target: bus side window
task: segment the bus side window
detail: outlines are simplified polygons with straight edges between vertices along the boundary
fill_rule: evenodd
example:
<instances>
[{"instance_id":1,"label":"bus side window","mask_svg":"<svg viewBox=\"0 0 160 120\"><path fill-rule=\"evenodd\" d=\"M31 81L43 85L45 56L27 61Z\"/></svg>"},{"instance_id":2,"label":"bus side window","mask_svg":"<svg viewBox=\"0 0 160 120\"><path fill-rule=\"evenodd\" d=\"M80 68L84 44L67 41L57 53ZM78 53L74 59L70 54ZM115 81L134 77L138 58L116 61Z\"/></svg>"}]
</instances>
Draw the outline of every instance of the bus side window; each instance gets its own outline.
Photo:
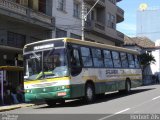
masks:
<instances>
[{"instance_id":1,"label":"bus side window","mask_svg":"<svg viewBox=\"0 0 160 120\"><path fill-rule=\"evenodd\" d=\"M128 68L128 63L127 54L122 52L120 53L122 65L123 68Z\"/></svg>"},{"instance_id":2,"label":"bus side window","mask_svg":"<svg viewBox=\"0 0 160 120\"><path fill-rule=\"evenodd\" d=\"M71 54L70 58L71 56L70 60L71 66L81 66L80 61L79 53L78 49L73 49L71 53Z\"/></svg>"},{"instance_id":3,"label":"bus side window","mask_svg":"<svg viewBox=\"0 0 160 120\"><path fill-rule=\"evenodd\" d=\"M135 68L135 64L134 57L132 54L128 54L128 56L129 68Z\"/></svg>"},{"instance_id":4,"label":"bus side window","mask_svg":"<svg viewBox=\"0 0 160 120\"><path fill-rule=\"evenodd\" d=\"M113 62L111 54L112 53L108 50L103 50L104 58L105 67L109 68L113 68Z\"/></svg>"},{"instance_id":5,"label":"bus side window","mask_svg":"<svg viewBox=\"0 0 160 120\"><path fill-rule=\"evenodd\" d=\"M116 68L120 68L121 66L120 56L119 52L113 51L112 50L112 54L114 66Z\"/></svg>"},{"instance_id":6,"label":"bus side window","mask_svg":"<svg viewBox=\"0 0 160 120\"><path fill-rule=\"evenodd\" d=\"M79 50L75 48L72 48L70 51L70 59L71 73L72 76L76 76L80 74L82 70L80 59L80 55L79 57L80 53L79 55Z\"/></svg>"},{"instance_id":7,"label":"bus side window","mask_svg":"<svg viewBox=\"0 0 160 120\"><path fill-rule=\"evenodd\" d=\"M140 63L137 55L135 55L135 66L136 68L140 68Z\"/></svg>"},{"instance_id":8,"label":"bus side window","mask_svg":"<svg viewBox=\"0 0 160 120\"><path fill-rule=\"evenodd\" d=\"M81 47L81 52L83 65L85 67L92 67L93 65L91 54L90 48L85 47Z\"/></svg>"},{"instance_id":9,"label":"bus side window","mask_svg":"<svg viewBox=\"0 0 160 120\"><path fill-rule=\"evenodd\" d=\"M104 67L103 56L102 55L102 51L99 49L92 48L91 51L92 49L92 55L93 59L94 67L100 67L98 68L103 67Z\"/></svg>"}]
</instances>

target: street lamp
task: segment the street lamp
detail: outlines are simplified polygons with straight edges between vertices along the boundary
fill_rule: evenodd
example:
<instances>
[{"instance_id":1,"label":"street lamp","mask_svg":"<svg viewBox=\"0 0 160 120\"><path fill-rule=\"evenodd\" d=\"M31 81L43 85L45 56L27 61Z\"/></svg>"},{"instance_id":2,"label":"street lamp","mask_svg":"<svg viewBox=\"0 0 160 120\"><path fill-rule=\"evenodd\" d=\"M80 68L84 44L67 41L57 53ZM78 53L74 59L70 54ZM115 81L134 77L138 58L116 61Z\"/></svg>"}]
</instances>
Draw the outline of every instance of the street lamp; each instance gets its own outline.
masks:
<instances>
[{"instance_id":1,"label":"street lamp","mask_svg":"<svg viewBox=\"0 0 160 120\"><path fill-rule=\"evenodd\" d=\"M97 0L93 6L91 8L87 14L85 14L85 5L84 0L82 0L82 41L84 41L85 36L84 32L86 31L84 31L85 27L85 21L87 17L92 10L100 0Z\"/></svg>"}]
</instances>

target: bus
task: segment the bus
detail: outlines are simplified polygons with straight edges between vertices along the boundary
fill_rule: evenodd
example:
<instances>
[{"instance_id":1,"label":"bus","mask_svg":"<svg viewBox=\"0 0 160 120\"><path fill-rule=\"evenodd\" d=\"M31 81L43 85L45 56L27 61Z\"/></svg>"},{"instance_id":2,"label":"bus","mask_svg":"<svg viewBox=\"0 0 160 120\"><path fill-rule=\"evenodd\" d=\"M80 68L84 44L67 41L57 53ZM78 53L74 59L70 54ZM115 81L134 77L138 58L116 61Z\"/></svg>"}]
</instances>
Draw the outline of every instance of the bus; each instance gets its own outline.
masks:
<instances>
[{"instance_id":1,"label":"bus","mask_svg":"<svg viewBox=\"0 0 160 120\"><path fill-rule=\"evenodd\" d=\"M49 106L53 106L57 103L63 103L67 100L71 99L84 98L88 104L95 100L95 96L99 95L103 95L107 92L116 91L121 91L130 92L132 87L133 88L141 86L142 82L142 72L140 66L138 57L139 53L133 50L127 49L125 48L108 45L88 41L84 41L76 39L68 38L58 38L54 39L50 39L32 43L25 45L23 52L24 56L25 72L24 79L25 99L27 102L31 102L40 100L44 100Z\"/></svg>"}]
</instances>

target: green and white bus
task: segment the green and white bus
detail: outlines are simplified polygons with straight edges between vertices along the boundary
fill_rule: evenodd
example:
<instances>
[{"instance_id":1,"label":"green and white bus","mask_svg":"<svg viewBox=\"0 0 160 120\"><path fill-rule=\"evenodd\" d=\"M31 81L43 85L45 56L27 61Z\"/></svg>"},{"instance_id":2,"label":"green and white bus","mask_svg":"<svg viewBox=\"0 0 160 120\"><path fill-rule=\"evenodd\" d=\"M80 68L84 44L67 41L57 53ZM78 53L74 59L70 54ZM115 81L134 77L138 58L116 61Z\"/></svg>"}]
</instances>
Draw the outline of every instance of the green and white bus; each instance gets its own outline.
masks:
<instances>
[{"instance_id":1,"label":"green and white bus","mask_svg":"<svg viewBox=\"0 0 160 120\"><path fill-rule=\"evenodd\" d=\"M27 102L31 101L44 100L49 105L54 105L57 103L61 103L69 99L85 98L88 103L93 102L96 95L102 95L107 92L116 91L124 91L129 92L132 88L136 87L141 86L142 82L142 72L139 63L138 57L138 52L124 48L113 46L92 42L68 38L56 38L32 43L25 45L24 50L25 72L25 79L24 83L25 93L25 98Z\"/></svg>"}]
</instances>

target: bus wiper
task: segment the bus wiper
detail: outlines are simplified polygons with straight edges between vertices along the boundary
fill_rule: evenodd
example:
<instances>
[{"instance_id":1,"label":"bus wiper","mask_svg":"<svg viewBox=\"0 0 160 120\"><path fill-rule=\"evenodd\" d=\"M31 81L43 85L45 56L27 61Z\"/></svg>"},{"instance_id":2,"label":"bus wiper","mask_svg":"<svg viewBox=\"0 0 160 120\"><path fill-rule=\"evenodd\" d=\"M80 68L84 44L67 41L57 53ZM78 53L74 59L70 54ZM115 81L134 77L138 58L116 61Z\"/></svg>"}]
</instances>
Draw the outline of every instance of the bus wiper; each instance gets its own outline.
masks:
<instances>
[{"instance_id":1,"label":"bus wiper","mask_svg":"<svg viewBox=\"0 0 160 120\"><path fill-rule=\"evenodd\" d=\"M33 54L38 61L40 61L40 57L34 52L32 51Z\"/></svg>"}]
</instances>

